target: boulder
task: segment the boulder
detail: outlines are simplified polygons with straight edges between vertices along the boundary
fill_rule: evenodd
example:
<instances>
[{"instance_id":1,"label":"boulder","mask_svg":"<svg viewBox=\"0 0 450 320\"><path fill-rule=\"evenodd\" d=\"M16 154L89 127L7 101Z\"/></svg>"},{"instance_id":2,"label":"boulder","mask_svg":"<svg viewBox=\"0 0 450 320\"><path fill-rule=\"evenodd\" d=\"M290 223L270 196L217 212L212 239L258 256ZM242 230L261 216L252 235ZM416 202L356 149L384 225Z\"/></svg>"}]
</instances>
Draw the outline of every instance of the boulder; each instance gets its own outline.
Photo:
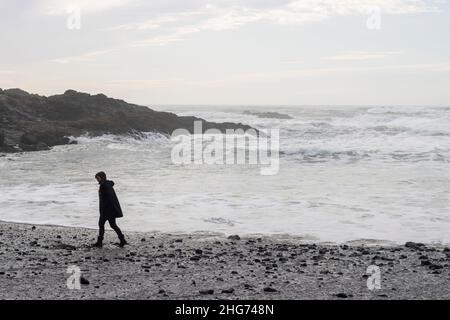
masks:
<instances>
[{"instance_id":1,"label":"boulder","mask_svg":"<svg viewBox=\"0 0 450 320\"><path fill-rule=\"evenodd\" d=\"M35 145L39 143L38 139L35 135L28 133L24 133L20 138L20 143L26 145Z\"/></svg>"},{"instance_id":2,"label":"boulder","mask_svg":"<svg viewBox=\"0 0 450 320\"><path fill-rule=\"evenodd\" d=\"M36 151L46 151L50 149L48 145L43 142L38 142L40 143L36 144Z\"/></svg>"},{"instance_id":3,"label":"boulder","mask_svg":"<svg viewBox=\"0 0 450 320\"><path fill-rule=\"evenodd\" d=\"M425 245L421 243L410 242L406 242L405 245L405 247L417 250L423 250L425 246Z\"/></svg>"},{"instance_id":4,"label":"boulder","mask_svg":"<svg viewBox=\"0 0 450 320\"><path fill-rule=\"evenodd\" d=\"M19 147L21 150L22 151L28 152L37 151L36 149L36 145L32 145L21 143L20 142Z\"/></svg>"}]
</instances>

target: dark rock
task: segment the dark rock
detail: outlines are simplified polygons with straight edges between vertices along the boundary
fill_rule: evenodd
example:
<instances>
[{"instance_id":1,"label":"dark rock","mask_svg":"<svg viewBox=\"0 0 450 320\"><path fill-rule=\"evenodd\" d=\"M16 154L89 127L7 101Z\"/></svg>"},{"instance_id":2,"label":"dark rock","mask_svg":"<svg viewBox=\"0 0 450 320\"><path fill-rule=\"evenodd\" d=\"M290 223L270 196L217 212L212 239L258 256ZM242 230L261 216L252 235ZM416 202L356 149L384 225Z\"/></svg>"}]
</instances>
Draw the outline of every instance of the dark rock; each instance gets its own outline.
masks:
<instances>
[{"instance_id":1,"label":"dark rock","mask_svg":"<svg viewBox=\"0 0 450 320\"><path fill-rule=\"evenodd\" d=\"M336 297L341 298L346 298L349 296L347 294L343 293L340 293L336 294Z\"/></svg>"},{"instance_id":2,"label":"dark rock","mask_svg":"<svg viewBox=\"0 0 450 320\"><path fill-rule=\"evenodd\" d=\"M83 285L88 285L90 284L89 280L85 279L87 278L81 277L80 278L80 283Z\"/></svg>"},{"instance_id":3,"label":"dark rock","mask_svg":"<svg viewBox=\"0 0 450 320\"><path fill-rule=\"evenodd\" d=\"M200 290L199 293L203 295L210 295L214 294L214 290L210 289L206 289L208 290Z\"/></svg>"},{"instance_id":4,"label":"dark rock","mask_svg":"<svg viewBox=\"0 0 450 320\"><path fill-rule=\"evenodd\" d=\"M29 145L21 143L19 144L19 148L23 151L29 152L36 151L37 151L35 145Z\"/></svg>"},{"instance_id":5,"label":"dark rock","mask_svg":"<svg viewBox=\"0 0 450 320\"><path fill-rule=\"evenodd\" d=\"M277 290L271 287L266 287L262 290L265 292L277 292Z\"/></svg>"},{"instance_id":6,"label":"dark rock","mask_svg":"<svg viewBox=\"0 0 450 320\"><path fill-rule=\"evenodd\" d=\"M195 253L200 255L203 254L203 251L199 249L197 249L196 251L195 249Z\"/></svg>"},{"instance_id":7,"label":"dark rock","mask_svg":"<svg viewBox=\"0 0 450 320\"><path fill-rule=\"evenodd\" d=\"M253 115L259 117L257 118L262 118L281 119L293 119L292 117L286 114L284 114L276 112L258 112L244 111L243 114L249 115Z\"/></svg>"},{"instance_id":8,"label":"dark rock","mask_svg":"<svg viewBox=\"0 0 450 320\"><path fill-rule=\"evenodd\" d=\"M36 144L36 151L45 151L50 150L50 149L47 144L43 142L38 142L40 143Z\"/></svg>"},{"instance_id":9,"label":"dark rock","mask_svg":"<svg viewBox=\"0 0 450 320\"><path fill-rule=\"evenodd\" d=\"M421 263L422 266L427 266L431 265L431 262L428 260L422 260Z\"/></svg>"},{"instance_id":10,"label":"dark rock","mask_svg":"<svg viewBox=\"0 0 450 320\"><path fill-rule=\"evenodd\" d=\"M32 134L26 133L20 137L20 142L21 144L30 145L35 145L39 142L36 136Z\"/></svg>"},{"instance_id":11,"label":"dark rock","mask_svg":"<svg viewBox=\"0 0 450 320\"><path fill-rule=\"evenodd\" d=\"M230 294L234 293L235 290L232 288L228 289L224 289L220 292L226 294Z\"/></svg>"},{"instance_id":12,"label":"dark rock","mask_svg":"<svg viewBox=\"0 0 450 320\"><path fill-rule=\"evenodd\" d=\"M239 235L231 235L227 238L230 240L234 240L237 241L241 239Z\"/></svg>"},{"instance_id":13,"label":"dark rock","mask_svg":"<svg viewBox=\"0 0 450 320\"><path fill-rule=\"evenodd\" d=\"M405 245L405 247L410 248L417 250L423 250L425 246L424 244L420 243L410 242L406 242Z\"/></svg>"},{"instance_id":14,"label":"dark rock","mask_svg":"<svg viewBox=\"0 0 450 320\"><path fill-rule=\"evenodd\" d=\"M67 244L61 243L59 243L53 246L55 249L59 249L72 251L78 249L75 246Z\"/></svg>"}]
</instances>

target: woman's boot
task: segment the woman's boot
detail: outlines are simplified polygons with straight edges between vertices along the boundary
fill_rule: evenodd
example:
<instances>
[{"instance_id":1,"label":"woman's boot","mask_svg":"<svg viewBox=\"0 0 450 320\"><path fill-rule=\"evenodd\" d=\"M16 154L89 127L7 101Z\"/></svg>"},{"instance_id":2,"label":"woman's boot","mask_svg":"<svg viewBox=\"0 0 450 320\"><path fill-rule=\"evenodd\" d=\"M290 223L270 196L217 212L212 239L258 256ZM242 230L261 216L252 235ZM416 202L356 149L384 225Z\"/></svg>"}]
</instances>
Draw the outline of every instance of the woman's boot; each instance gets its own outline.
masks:
<instances>
[{"instance_id":1,"label":"woman's boot","mask_svg":"<svg viewBox=\"0 0 450 320\"><path fill-rule=\"evenodd\" d=\"M104 245L102 243L103 239L100 237L98 237L97 240L98 241L91 246L95 247L100 248Z\"/></svg>"}]
</instances>

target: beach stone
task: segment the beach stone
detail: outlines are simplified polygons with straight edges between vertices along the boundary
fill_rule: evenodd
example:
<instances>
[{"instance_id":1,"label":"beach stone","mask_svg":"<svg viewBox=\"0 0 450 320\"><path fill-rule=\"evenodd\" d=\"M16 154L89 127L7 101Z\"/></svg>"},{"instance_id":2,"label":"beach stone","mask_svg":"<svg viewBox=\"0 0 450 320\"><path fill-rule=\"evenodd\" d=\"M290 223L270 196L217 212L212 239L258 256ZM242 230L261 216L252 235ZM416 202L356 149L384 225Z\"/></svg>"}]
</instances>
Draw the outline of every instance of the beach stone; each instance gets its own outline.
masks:
<instances>
[{"instance_id":1,"label":"beach stone","mask_svg":"<svg viewBox=\"0 0 450 320\"><path fill-rule=\"evenodd\" d=\"M431 265L431 262L428 260L422 260L421 263L422 266L427 266Z\"/></svg>"},{"instance_id":2,"label":"beach stone","mask_svg":"<svg viewBox=\"0 0 450 320\"><path fill-rule=\"evenodd\" d=\"M210 295L214 294L214 290L210 289L206 289L208 290L200 290L199 293L203 295Z\"/></svg>"},{"instance_id":3,"label":"beach stone","mask_svg":"<svg viewBox=\"0 0 450 320\"><path fill-rule=\"evenodd\" d=\"M54 245L55 250L56 249L69 250L73 251L71 250L76 250L77 248L75 246L67 244L61 243Z\"/></svg>"},{"instance_id":4,"label":"beach stone","mask_svg":"<svg viewBox=\"0 0 450 320\"><path fill-rule=\"evenodd\" d=\"M35 145L35 151L45 151L50 150L49 146L45 143L44 142L40 142Z\"/></svg>"},{"instance_id":5,"label":"beach stone","mask_svg":"<svg viewBox=\"0 0 450 320\"><path fill-rule=\"evenodd\" d=\"M228 289L224 289L220 292L226 294L230 294L234 293L235 290L232 288Z\"/></svg>"},{"instance_id":6,"label":"beach stone","mask_svg":"<svg viewBox=\"0 0 450 320\"><path fill-rule=\"evenodd\" d=\"M336 294L336 297L341 298L346 298L349 296L347 294L343 293L340 293Z\"/></svg>"},{"instance_id":7,"label":"beach stone","mask_svg":"<svg viewBox=\"0 0 450 320\"><path fill-rule=\"evenodd\" d=\"M234 240L237 241L241 239L239 235L231 235L227 238L230 240Z\"/></svg>"},{"instance_id":8,"label":"beach stone","mask_svg":"<svg viewBox=\"0 0 450 320\"><path fill-rule=\"evenodd\" d=\"M80 283L83 285L88 285L90 284L89 280L85 279L87 278L81 277L80 279Z\"/></svg>"},{"instance_id":9,"label":"beach stone","mask_svg":"<svg viewBox=\"0 0 450 320\"><path fill-rule=\"evenodd\" d=\"M406 242L405 245L405 247L410 248L417 250L423 250L425 246L424 244L420 243L410 242Z\"/></svg>"},{"instance_id":10,"label":"beach stone","mask_svg":"<svg viewBox=\"0 0 450 320\"><path fill-rule=\"evenodd\" d=\"M262 290L264 290L264 292L277 292L277 290L271 287L266 287Z\"/></svg>"}]
</instances>

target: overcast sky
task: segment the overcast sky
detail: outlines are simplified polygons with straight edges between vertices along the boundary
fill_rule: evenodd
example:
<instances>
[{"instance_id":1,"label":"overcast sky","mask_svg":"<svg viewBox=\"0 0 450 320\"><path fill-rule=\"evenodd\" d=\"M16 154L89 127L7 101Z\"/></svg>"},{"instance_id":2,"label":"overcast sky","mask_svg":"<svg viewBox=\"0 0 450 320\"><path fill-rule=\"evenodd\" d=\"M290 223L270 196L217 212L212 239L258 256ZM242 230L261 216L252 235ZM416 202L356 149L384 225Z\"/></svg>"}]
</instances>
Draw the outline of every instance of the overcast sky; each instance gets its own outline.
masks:
<instances>
[{"instance_id":1,"label":"overcast sky","mask_svg":"<svg viewBox=\"0 0 450 320\"><path fill-rule=\"evenodd\" d=\"M110 96L148 105L173 104L268 105L450 105L450 6L447 0L213 0L35 0L0 0L0 88L19 87L31 92L46 95L61 93L70 88L91 93L104 93Z\"/></svg>"}]
</instances>

